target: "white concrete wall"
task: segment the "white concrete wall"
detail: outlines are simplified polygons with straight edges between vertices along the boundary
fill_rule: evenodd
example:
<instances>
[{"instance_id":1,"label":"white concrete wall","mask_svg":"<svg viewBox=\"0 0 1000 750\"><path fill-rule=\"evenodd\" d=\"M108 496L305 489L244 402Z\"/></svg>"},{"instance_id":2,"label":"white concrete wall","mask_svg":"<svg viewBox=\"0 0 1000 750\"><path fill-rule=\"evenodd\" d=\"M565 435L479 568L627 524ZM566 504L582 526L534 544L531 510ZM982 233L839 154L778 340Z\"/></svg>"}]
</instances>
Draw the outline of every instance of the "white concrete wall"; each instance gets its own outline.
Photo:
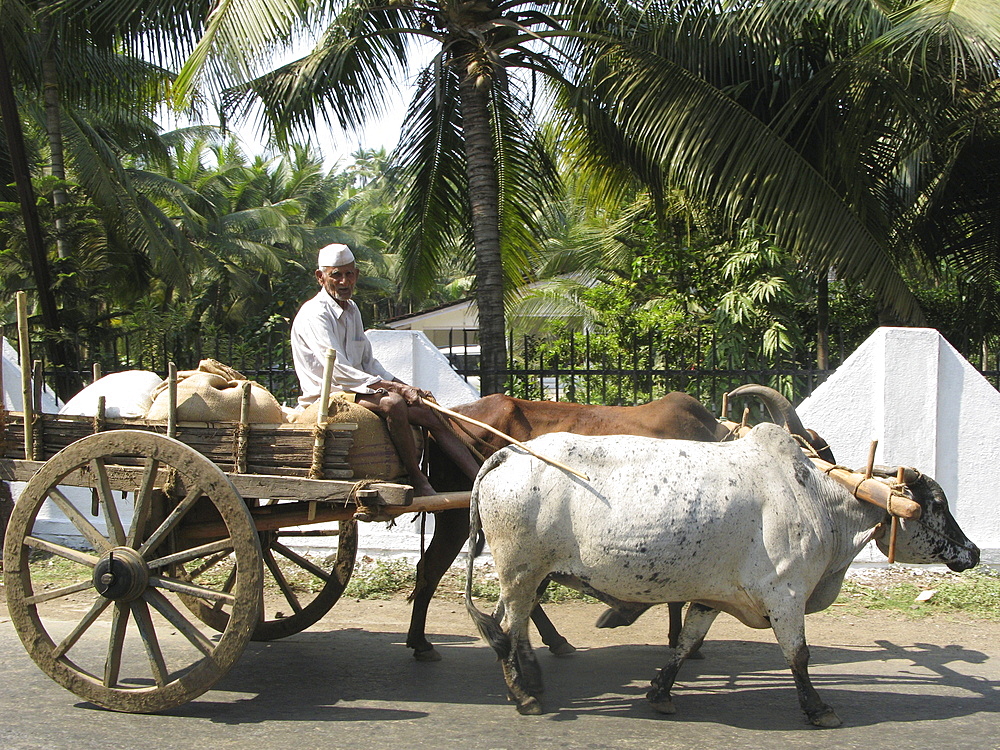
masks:
<instances>
[{"instance_id":1,"label":"white concrete wall","mask_svg":"<svg viewBox=\"0 0 1000 750\"><path fill-rule=\"evenodd\" d=\"M852 467L864 467L872 440L879 440L875 463L912 466L936 479L947 494L953 513L967 535L983 550L983 562L1000 563L1000 441L994 434L994 425L1000 424L1000 394L935 329L909 328L879 328L797 409L804 425L817 431L828 441L839 463ZM872 547L858 561L885 559Z\"/></svg>"},{"instance_id":2,"label":"white concrete wall","mask_svg":"<svg viewBox=\"0 0 1000 750\"><path fill-rule=\"evenodd\" d=\"M404 330L368 330L367 334L372 343L375 356L388 370L401 380L432 392L441 405L449 407L479 399L479 391L456 373L445 356L430 341L422 331Z\"/></svg>"},{"instance_id":3,"label":"white concrete wall","mask_svg":"<svg viewBox=\"0 0 1000 750\"><path fill-rule=\"evenodd\" d=\"M18 353L5 337L2 341L2 357L3 395L5 407L9 410L19 412L23 410L23 403L21 377L21 370ZM60 406L58 400L52 390L46 386L42 392L42 411L46 413L57 413Z\"/></svg>"}]
</instances>

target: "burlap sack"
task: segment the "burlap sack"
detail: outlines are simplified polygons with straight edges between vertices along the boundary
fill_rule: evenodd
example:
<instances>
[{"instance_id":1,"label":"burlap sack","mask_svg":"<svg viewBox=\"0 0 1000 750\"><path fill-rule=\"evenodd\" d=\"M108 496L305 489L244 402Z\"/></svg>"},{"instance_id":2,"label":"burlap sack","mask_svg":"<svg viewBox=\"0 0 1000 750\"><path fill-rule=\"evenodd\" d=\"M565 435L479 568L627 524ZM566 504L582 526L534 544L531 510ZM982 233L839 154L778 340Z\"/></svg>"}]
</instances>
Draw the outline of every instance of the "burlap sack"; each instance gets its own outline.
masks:
<instances>
[{"instance_id":1,"label":"burlap sack","mask_svg":"<svg viewBox=\"0 0 1000 750\"><path fill-rule=\"evenodd\" d=\"M240 418L242 391L241 385L248 380L235 370L213 360L202 360L198 370L177 372L177 420L189 422L213 422L217 421L238 422ZM279 404L272 394L263 387L251 381L249 423L279 424L286 420ZM168 381L164 381L154 390L152 403L146 414L146 419L166 421L169 413L169 398Z\"/></svg>"},{"instance_id":2,"label":"burlap sack","mask_svg":"<svg viewBox=\"0 0 1000 750\"><path fill-rule=\"evenodd\" d=\"M353 433L354 438L353 445L348 454L348 462L354 473L355 478L377 479L390 482L408 482L408 476L396 452L385 423L380 417L363 406L353 402L351 394L336 393L331 395L331 404L328 421L335 423L355 423L359 426ZM315 425L319 404L317 402L295 415L292 421L300 425ZM413 430L419 453L422 441L419 430Z\"/></svg>"}]
</instances>

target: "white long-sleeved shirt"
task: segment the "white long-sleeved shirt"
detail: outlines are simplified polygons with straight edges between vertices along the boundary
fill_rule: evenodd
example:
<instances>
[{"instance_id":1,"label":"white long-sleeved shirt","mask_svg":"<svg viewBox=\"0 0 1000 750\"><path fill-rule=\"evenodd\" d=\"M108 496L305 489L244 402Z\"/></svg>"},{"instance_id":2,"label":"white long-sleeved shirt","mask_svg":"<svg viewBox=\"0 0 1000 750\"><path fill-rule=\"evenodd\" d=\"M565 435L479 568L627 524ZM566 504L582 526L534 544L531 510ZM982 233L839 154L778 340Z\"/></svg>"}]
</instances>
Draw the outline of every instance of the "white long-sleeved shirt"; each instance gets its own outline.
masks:
<instances>
[{"instance_id":1,"label":"white long-sleeved shirt","mask_svg":"<svg viewBox=\"0 0 1000 750\"><path fill-rule=\"evenodd\" d=\"M370 342L365 333L360 310L352 300L344 308L322 288L317 295L304 303L292 321L291 340L294 365L302 393L298 400L301 409L319 399L327 348L333 348L337 352L332 381L333 390L361 393L373 393L371 385L382 380L392 381L395 377L385 369L374 356Z\"/></svg>"}]
</instances>

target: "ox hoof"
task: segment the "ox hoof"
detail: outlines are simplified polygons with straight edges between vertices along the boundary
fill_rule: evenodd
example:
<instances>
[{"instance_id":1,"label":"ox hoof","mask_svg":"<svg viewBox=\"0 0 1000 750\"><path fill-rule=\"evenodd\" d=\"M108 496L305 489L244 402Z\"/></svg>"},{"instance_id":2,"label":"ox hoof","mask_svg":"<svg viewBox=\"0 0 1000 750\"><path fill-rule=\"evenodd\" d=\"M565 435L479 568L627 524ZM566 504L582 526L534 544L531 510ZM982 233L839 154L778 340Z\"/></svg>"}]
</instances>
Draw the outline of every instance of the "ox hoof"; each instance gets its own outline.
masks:
<instances>
[{"instance_id":1,"label":"ox hoof","mask_svg":"<svg viewBox=\"0 0 1000 750\"><path fill-rule=\"evenodd\" d=\"M670 715L677 713L675 708L671 697L668 696L664 698L649 698L649 702L653 709L659 713Z\"/></svg>"},{"instance_id":2,"label":"ox hoof","mask_svg":"<svg viewBox=\"0 0 1000 750\"><path fill-rule=\"evenodd\" d=\"M543 712L541 704L537 698L532 697L517 705L517 710L520 715L541 715Z\"/></svg>"},{"instance_id":3,"label":"ox hoof","mask_svg":"<svg viewBox=\"0 0 1000 750\"><path fill-rule=\"evenodd\" d=\"M829 708L825 709L809 716L809 720L812 725L822 728L833 728L841 726L842 722L834 711Z\"/></svg>"},{"instance_id":4,"label":"ox hoof","mask_svg":"<svg viewBox=\"0 0 1000 750\"><path fill-rule=\"evenodd\" d=\"M549 649L551 653L557 656L565 656L576 652L578 650L572 644L567 641L563 641L562 643L550 646Z\"/></svg>"},{"instance_id":5,"label":"ox hoof","mask_svg":"<svg viewBox=\"0 0 1000 750\"><path fill-rule=\"evenodd\" d=\"M631 621L626 618L615 609L609 608L602 613L595 622L595 628L614 628L631 625Z\"/></svg>"},{"instance_id":6,"label":"ox hoof","mask_svg":"<svg viewBox=\"0 0 1000 750\"><path fill-rule=\"evenodd\" d=\"M439 652L432 646L428 649L424 650L414 650L414 658L420 662L436 662L441 660L442 658Z\"/></svg>"}]
</instances>

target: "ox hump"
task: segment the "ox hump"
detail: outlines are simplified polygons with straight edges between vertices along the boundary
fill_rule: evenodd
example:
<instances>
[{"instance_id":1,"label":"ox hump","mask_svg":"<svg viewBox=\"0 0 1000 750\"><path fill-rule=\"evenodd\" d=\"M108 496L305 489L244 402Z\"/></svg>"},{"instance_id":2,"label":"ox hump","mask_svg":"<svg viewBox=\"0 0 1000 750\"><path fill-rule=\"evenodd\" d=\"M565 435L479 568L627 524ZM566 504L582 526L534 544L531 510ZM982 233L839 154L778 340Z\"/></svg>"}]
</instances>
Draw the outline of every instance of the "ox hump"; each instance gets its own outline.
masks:
<instances>
[{"instance_id":1,"label":"ox hump","mask_svg":"<svg viewBox=\"0 0 1000 750\"><path fill-rule=\"evenodd\" d=\"M802 458L802 453L797 440L784 428L774 423L766 422L754 426L748 434L737 443L748 439L770 453L790 457Z\"/></svg>"}]
</instances>

